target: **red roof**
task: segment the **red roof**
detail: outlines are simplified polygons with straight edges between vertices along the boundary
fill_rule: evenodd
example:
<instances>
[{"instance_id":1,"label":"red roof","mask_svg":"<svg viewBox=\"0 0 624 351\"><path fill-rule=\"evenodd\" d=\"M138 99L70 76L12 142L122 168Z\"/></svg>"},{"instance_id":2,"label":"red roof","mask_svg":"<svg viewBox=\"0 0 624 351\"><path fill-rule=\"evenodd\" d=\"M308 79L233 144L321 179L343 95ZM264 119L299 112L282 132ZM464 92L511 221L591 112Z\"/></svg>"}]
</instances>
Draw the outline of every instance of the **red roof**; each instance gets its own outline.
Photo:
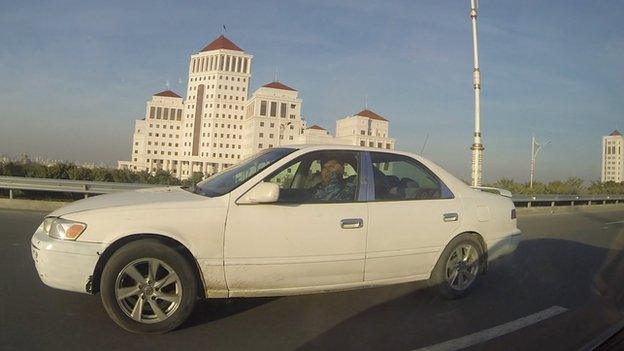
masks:
<instances>
[{"instance_id":1,"label":"red roof","mask_svg":"<svg viewBox=\"0 0 624 351\"><path fill-rule=\"evenodd\" d=\"M367 117L371 119L379 120L383 121L387 121L387 119L386 119L372 111L368 109L365 109L354 115L365 117Z\"/></svg>"},{"instance_id":2,"label":"red roof","mask_svg":"<svg viewBox=\"0 0 624 351\"><path fill-rule=\"evenodd\" d=\"M321 130L325 131L326 129L319 126L315 124L316 125L311 125L313 126L306 128L309 129Z\"/></svg>"},{"instance_id":3,"label":"red roof","mask_svg":"<svg viewBox=\"0 0 624 351\"><path fill-rule=\"evenodd\" d=\"M265 87L277 89L293 91L297 91L297 90L285 85L285 84L282 83L277 81L272 82L264 85L262 86Z\"/></svg>"},{"instance_id":4,"label":"red roof","mask_svg":"<svg viewBox=\"0 0 624 351\"><path fill-rule=\"evenodd\" d=\"M243 51L243 50L223 35L221 35L216 39L212 42L199 51L201 52L216 50L223 49L238 51Z\"/></svg>"},{"instance_id":5,"label":"red roof","mask_svg":"<svg viewBox=\"0 0 624 351\"><path fill-rule=\"evenodd\" d=\"M614 130L610 135L611 136L619 136L623 135L617 130Z\"/></svg>"},{"instance_id":6,"label":"red roof","mask_svg":"<svg viewBox=\"0 0 624 351\"><path fill-rule=\"evenodd\" d=\"M170 90L165 90L167 91L164 91L154 94L154 96L170 97L181 98L178 94Z\"/></svg>"}]
</instances>

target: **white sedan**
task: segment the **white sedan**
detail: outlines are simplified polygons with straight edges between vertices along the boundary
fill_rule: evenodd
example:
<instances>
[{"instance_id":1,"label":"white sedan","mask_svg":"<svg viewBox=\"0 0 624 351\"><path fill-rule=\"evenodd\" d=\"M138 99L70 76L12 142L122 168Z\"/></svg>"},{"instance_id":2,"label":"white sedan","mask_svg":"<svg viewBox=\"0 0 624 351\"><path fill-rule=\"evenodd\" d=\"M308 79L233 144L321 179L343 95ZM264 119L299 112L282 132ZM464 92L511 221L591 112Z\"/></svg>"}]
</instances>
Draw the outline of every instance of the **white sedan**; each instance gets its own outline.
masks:
<instances>
[{"instance_id":1,"label":"white sedan","mask_svg":"<svg viewBox=\"0 0 624 351\"><path fill-rule=\"evenodd\" d=\"M486 270L489 261L514 251L522 235L516 225L515 207L509 198L471 188L435 164L415 154L380 149L325 145L321 146L295 146L269 149L190 188L174 187L153 188L99 196L75 202L48 215L32 237L32 255L41 280L53 288L93 294L99 292L106 311L117 324L128 331L142 333L162 333L176 328L189 316L197 298L218 298L304 294L385 285L429 279L444 296L454 298L465 296Z\"/></svg>"}]
</instances>

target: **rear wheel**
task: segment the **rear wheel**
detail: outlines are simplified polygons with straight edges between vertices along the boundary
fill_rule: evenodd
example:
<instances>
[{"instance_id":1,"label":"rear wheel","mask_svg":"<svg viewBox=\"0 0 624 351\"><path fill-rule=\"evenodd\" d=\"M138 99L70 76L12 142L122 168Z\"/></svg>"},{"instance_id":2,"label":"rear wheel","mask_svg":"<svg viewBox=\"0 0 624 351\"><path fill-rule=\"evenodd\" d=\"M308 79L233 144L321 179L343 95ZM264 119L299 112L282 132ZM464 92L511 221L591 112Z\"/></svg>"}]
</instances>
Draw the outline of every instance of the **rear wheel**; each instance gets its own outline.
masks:
<instances>
[{"instance_id":1,"label":"rear wheel","mask_svg":"<svg viewBox=\"0 0 624 351\"><path fill-rule=\"evenodd\" d=\"M452 240L445 249L439 259L432 275L432 280L442 296L451 299L456 299L466 296L478 281L485 265L484 259L483 250L479 241L474 235L468 234L464 234Z\"/></svg>"},{"instance_id":2,"label":"rear wheel","mask_svg":"<svg viewBox=\"0 0 624 351\"><path fill-rule=\"evenodd\" d=\"M197 287L194 271L184 256L173 248L169 247L154 239L142 239L130 243L122 247L113 254L103 269L101 281L101 297L105 309L114 322L127 331L138 333L163 333L174 329L184 322L192 311L197 295Z\"/></svg>"}]
</instances>

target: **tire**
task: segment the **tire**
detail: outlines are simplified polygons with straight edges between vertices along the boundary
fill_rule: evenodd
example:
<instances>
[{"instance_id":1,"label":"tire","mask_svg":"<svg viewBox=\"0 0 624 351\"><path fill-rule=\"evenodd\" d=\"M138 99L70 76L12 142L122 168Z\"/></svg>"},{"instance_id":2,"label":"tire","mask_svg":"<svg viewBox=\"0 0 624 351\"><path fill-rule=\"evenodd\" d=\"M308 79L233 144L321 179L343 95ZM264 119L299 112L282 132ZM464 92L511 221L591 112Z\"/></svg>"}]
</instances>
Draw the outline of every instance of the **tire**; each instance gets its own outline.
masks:
<instances>
[{"instance_id":1,"label":"tire","mask_svg":"<svg viewBox=\"0 0 624 351\"><path fill-rule=\"evenodd\" d=\"M193 310L197 297L197 281L192 267L186 258L179 252L155 239L142 239L125 244L111 256L103 270L100 283L101 297L104 308L113 321L122 328L132 333L149 334L156 334L168 332L176 328L185 321Z\"/></svg>"},{"instance_id":2,"label":"tire","mask_svg":"<svg viewBox=\"0 0 624 351\"><path fill-rule=\"evenodd\" d=\"M462 234L451 241L444 250L437 263L432 274L432 282L442 296L448 299L456 299L464 297L474 288L483 272L486 264L484 256L484 251L480 242L474 234ZM467 256L467 261L462 260Z\"/></svg>"}]
</instances>

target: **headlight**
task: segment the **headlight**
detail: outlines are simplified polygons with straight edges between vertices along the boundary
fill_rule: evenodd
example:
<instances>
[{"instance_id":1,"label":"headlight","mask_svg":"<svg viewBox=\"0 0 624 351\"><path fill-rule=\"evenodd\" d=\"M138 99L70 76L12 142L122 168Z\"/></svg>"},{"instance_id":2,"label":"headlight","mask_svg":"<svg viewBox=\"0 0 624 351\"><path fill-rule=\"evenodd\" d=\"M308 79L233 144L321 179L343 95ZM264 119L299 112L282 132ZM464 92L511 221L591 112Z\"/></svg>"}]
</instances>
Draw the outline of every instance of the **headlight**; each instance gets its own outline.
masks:
<instances>
[{"instance_id":1,"label":"headlight","mask_svg":"<svg viewBox=\"0 0 624 351\"><path fill-rule=\"evenodd\" d=\"M86 224L78 222L68 220L60 218L49 217L44 220L43 225L44 232L50 237L62 240L75 240L78 236L82 234L86 228Z\"/></svg>"}]
</instances>

